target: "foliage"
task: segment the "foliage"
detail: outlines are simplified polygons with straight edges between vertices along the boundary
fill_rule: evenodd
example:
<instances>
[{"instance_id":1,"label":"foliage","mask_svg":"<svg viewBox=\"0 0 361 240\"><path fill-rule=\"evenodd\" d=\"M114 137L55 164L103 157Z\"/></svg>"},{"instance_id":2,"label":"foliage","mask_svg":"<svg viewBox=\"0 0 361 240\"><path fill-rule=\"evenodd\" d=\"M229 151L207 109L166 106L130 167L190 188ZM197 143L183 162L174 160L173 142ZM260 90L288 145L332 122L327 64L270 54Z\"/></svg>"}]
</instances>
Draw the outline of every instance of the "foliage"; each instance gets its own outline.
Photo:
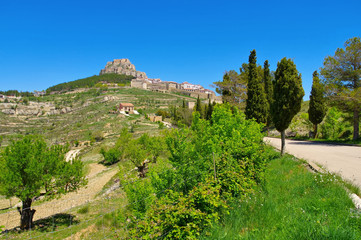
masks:
<instances>
[{"instance_id":1,"label":"foliage","mask_svg":"<svg viewBox=\"0 0 361 240\"><path fill-rule=\"evenodd\" d=\"M272 121L272 117L270 108L273 101L273 87L272 78L269 67L271 67L270 66L267 59L264 63L263 74L263 80L266 97L268 105L267 106L267 118L266 125L269 127L271 125Z\"/></svg>"},{"instance_id":2,"label":"foliage","mask_svg":"<svg viewBox=\"0 0 361 240\"><path fill-rule=\"evenodd\" d=\"M131 238L138 238L151 239L155 238L170 239L194 239L199 236L202 230L210 225L214 222L219 220L221 213L226 211L227 205L220 195L220 187L209 181L205 183L201 183L196 187L187 195L169 190L165 196L157 200L151 209L141 221L134 223L137 226L130 231Z\"/></svg>"},{"instance_id":3,"label":"foliage","mask_svg":"<svg viewBox=\"0 0 361 240\"><path fill-rule=\"evenodd\" d=\"M101 154L103 155L104 159L104 161L102 163L105 165L111 165L120 161L122 156L122 153L119 148L112 148L108 150L106 150L103 148L101 148L100 153Z\"/></svg>"},{"instance_id":4,"label":"foliage","mask_svg":"<svg viewBox=\"0 0 361 240\"><path fill-rule=\"evenodd\" d=\"M154 201L155 199L153 186L152 185L150 179L146 178L144 179L137 180L130 184L127 184L124 189L127 195L128 199L128 200L131 204L129 205L133 212L137 218L141 218L149 208Z\"/></svg>"},{"instance_id":5,"label":"foliage","mask_svg":"<svg viewBox=\"0 0 361 240\"><path fill-rule=\"evenodd\" d=\"M199 239L278 239L282 240L295 239L361 239L361 220L359 211L354 211L354 206L346 190L336 176L332 174L314 174L305 169L301 161L296 161L291 155L273 160L267 168L265 184L254 194L248 196L246 200L241 202L235 202L232 206L230 213L224 220L204 231L202 235Z\"/></svg>"},{"instance_id":6,"label":"foliage","mask_svg":"<svg viewBox=\"0 0 361 240\"><path fill-rule=\"evenodd\" d=\"M301 76L298 72L294 63L291 59L283 58L277 65L277 69L275 75L274 94L273 101L271 106L272 118L274 124L276 128L281 134L282 141L281 148L281 154L284 154L285 130L287 129L293 118L300 110L301 108L302 99L304 95L304 91L302 87L302 83Z\"/></svg>"},{"instance_id":7,"label":"foliage","mask_svg":"<svg viewBox=\"0 0 361 240\"><path fill-rule=\"evenodd\" d=\"M26 97L33 97L33 93L27 91L23 92L16 90L8 90L6 91L0 91L0 94L7 96Z\"/></svg>"},{"instance_id":8,"label":"foliage","mask_svg":"<svg viewBox=\"0 0 361 240\"><path fill-rule=\"evenodd\" d=\"M299 112L301 108L302 99L304 95L302 84L301 76L298 72L295 65L291 59L283 58L277 65L277 69L275 74L274 95L274 101L272 105L272 113L273 121L277 130L281 132L285 130L289 125L291 121L295 114Z\"/></svg>"},{"instance_id":9,"label":"foliage","mask_svg":"<svg viewBox=\"0 0 361 240\"><path fill-rule=\"evenodd\" d=\"M18 210L22 216L22 221L21 228L27 228L31 227L32 219L35 210L30 210L32 199L40 195L41 191L45 189L46 193L53 196L75 190L86 183L83 173L83 164L79 159L75 159L70 162L66 162L64 156L68 147L62 146L54 146L48 147L45 142L41 137L28 135L6 147L1 156L0 166L2 170L0 174L1 193L7 197L18 197L23 203L23 211Z\"/></svg>"},{"instance_id":10,"label":"foliage","mask_svg":"<svg viewBox=\"0 0 361 240\"><path fill-rule=\"evenodd\" d=\"M311 93L310 97L310 101L308 113L309 115L309 119L314 125L314 136L316 139L317 131L317 125L321 123L326 114L327 110L326 101L324 97L324 88L322 84L320 82L319 77L317 72L316 70L313 74L313 81Z\"/></svg>"},{"instance_id":11,"label":"foliage","mask_svg":"<svg viewBox=\"0 0 361 240\"><path fill-rule=\"evenodd\" d=\"M354 129L353 134L353 139L356 140L359 136L359 120L361 108L361 40L358 36L345 41L344 48L338 48L335 53L335 55L326 57L324 61L324 66L321 71L326 87L327 94L333 104L334 104L344 111L354 114L352 120Z\"/></svg>"},{"instance_id":12,"label":"foliage","mask_svg":"<svg viewBox=\"0 0 361 240\"><path fill-rule=\"evenodd\" d=\"M49 93L53 91L66 91L75 89L80 88L89 88L93 87L97 84L102 84L99 82L116 83L128 84L134 77L132 76L110 73L111 74L96 75L89 77L65 83L63 83L50 87L45 91ZM101 88L101 85L97 86Z\"/></svg>"},{"instance_id":13,"label":"foliage","mask_svg":"<svg viewBox=\"0 0 361 240\"><path fill-rule=\"evenodd\" d=\"M210 226L213 221L217 221L227 208L227 203L236 198L242 198L254 191L255 186L263 181L264 171L268 157L262 141L264 135L261 131L261 126L254 121L245 119L245 115L236 108L232 108L228 105L224 106L216 105L212 115L212 124L206 120L201 118L198 112L193 113L192 127L176 129L167 132L166 140L170 154L169 161L164 165L171 165L150 171L149 175L154 193L148 184L146 188L150 190L145 195L157 197L152 205L140 209L148 209L143 216L132 222L132 226L130 232L131 238L136 238L141 236L145 238L153 238L162 236L167 239L176 239L195 238L206 227ZM136 190L131 194L135 195Z\"/></svg>"},{"instance_id":14,"label":"foliage","mask_svg":"<svg viewBox=\"0 0 361 240\"><path fill-rule=\"evenodd\" d=\"M264 86L260 77L257 73L256 52L254 49L249 56L248 75L248 81L247 96L245 113L248 120L253 118L259 123L267 123L267 114L268 104L265 93Z\"/></svg>"},{"instance_id":15,"label":"foliage","mask_svg":"<svg viewBox=\"0 0 361 240\"><path fill-rule=\"evenodd\" d=\"M225 103L229 103L233 105L238 105L244 102L245 102L246 96L247 79L241 77L236 71L232 70L225 73L222 81L214 82L216 86L216 92L222 96L222 101Z\"/></svg>"},{"instance_id":16,"label":"foliage","mask_svg":"<svg viewBox=\"0 0 361 240\"><path fill-rule=\"evenodd\" d=\"M321 128L322 138L327 139L333 139L337 140L343 132L347 129L348 125L344 120L344 116L342 112L340 111L335 107L331 107L328 112L323 123L322 122Z\"/></svg>"}]
</instances>

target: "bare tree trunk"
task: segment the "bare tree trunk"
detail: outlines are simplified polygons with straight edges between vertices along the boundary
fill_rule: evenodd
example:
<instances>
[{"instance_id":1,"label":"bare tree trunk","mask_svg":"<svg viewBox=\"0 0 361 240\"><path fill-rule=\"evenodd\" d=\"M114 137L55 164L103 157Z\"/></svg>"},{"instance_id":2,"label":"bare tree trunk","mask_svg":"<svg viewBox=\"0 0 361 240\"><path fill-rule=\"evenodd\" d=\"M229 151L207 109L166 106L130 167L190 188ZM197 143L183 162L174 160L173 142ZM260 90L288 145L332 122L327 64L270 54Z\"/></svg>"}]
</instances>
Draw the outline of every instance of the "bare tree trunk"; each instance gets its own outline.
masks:
<instances>
[{"instance_id":1,"label":"bare tree trunk","mask_svg":"<svg viewBox=\"0 0 361 240\"><path fill-rule=\"evenodd\" d=\"M353 120L353 140L357 140L359 137L359 111L355 109L354 111Z\"/></svg>"},{"instance_id":2,"label":"bare tree trunk","mask_svg":"<svg viewBox=\"0 0 361 240\"><path fill-rule=\"evenodd\" d=\"M20 227L23 231L25 229L29 229L33 227L33 217L35 213L36 210L31 208L32 199L30 198L29 198L24 201L23 200L23 205L21 211L19 206L18 209L21 217L20 225Z\"/></svg>"},{"instance_id":3,"label":"bare tree trunk","mask_svg":"<svg viewBox=\"0 0 361 240\"><path fill-rule=\"evenodd\" d=\"M283 156L285 151L285 130L281 131L281 156Z\"/></svg>"},{"instance_id":4,"label":"bare tree trunk","mask_svg":"<svg viewBox=\"0 0 361 240\"><path fill-rule=\"evenodd\" d=\"M313 138L315 139L317 137L318 125L319 124L314 124L314 134Z\"/></svg>"}]
</instances>

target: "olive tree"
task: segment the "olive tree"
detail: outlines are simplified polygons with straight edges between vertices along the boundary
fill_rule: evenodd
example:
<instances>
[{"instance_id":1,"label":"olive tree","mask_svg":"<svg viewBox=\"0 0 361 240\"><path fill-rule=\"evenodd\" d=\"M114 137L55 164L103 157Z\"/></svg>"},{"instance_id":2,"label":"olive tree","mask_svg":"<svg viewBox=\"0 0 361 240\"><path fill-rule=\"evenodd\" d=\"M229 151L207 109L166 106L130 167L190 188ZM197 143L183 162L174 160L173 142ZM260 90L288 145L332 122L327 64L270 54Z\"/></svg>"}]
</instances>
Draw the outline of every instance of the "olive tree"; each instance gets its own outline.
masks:
<instances>
[{"instance_id":1,"label":"olive tree","mask_svg":"<svg viewBox=\"0 0 361 240\"><path fill-rule=\"evenodd\" d=\"M79 159L75 159L70 162L66 162L65 158L65 154L67 150L67 146L52 146L48 147L44 139L38 136L32 136L28 135L17 141L13 141L0 155L0 167L2 170L0 173L0 194L10 197L18 197L22 202L22 208L18 208L21 217L20 226L21 229L30 229L33 225L33 217L36 210L31 209L31 205L35 198L43 194L50 196L54 196L75 190L86 183L83 171L83 164Z\"/></svg>"}]
</instances>

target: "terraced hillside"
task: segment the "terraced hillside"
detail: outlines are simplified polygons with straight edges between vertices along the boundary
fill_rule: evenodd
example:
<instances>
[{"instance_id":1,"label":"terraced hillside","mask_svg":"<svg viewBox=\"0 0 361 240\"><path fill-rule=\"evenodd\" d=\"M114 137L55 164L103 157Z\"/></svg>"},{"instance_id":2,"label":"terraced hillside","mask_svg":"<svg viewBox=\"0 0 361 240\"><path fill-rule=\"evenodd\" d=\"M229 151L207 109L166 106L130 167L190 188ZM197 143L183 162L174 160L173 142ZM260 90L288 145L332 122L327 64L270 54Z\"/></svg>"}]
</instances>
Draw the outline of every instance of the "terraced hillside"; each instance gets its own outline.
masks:
<instances>
[{"instance_id":1,"label":"terraced hillside","mask_svg":"<svg viewBox=\"0 0 361 240\"><path fill-rule=\"evenodd\" d=\"M130 127L132 124L136 133L140 133L153 130L159 125L144 119L144 115L131 115L129 118L122 115L112 113L120 102L126 102L133 103L137 109L144 113L155 113L157 109L166 108L170 105L180 105L185 98L194 102L194 99L172 94L168 94L132 88L116 88L107 90L95 89L88 89L85 91L76 91L63 94L57 94L45 96L37 99L40 103L47 103L55 108L57 112L51 114L40 107L40 114L34 115L11 115L0 112L0 135L4 136L3 146L8 144L9 139L20 135L33 134L43 134L50 143L58 143L82 141L91 141L100 137L104 137L108 138L117 135L122 127ZM14 104L13 107L22 105L22 103Z\"/></svg>"}]
</instances>

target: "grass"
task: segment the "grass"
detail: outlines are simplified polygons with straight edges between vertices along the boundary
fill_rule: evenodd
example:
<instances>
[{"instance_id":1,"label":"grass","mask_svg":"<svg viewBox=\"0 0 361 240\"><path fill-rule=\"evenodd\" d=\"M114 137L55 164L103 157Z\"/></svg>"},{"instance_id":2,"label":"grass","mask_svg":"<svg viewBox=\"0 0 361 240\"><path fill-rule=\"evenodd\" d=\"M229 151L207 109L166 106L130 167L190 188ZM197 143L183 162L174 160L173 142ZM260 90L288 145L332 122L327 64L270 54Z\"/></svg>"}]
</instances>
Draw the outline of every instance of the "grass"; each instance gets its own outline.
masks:
<instances>
[{"instance_id":1,"label":"grass","mask_svg":"<svg viewBox=\"0 0 361 240\"><path fill-rule=\"evenodd\" d=\"M293 160L289 155L270 162L266 175L266 182L254 195L250 196L246 201L235 203L231 212L222 223L215 225L214 228L205 231L201 239L318 239L361 239L361 224L360 211L354 210L354 206L348 195L344 187L344 183L334 175L330 174L314 174L305 169L302 162Z\"/></svg>"}]
</instances>

